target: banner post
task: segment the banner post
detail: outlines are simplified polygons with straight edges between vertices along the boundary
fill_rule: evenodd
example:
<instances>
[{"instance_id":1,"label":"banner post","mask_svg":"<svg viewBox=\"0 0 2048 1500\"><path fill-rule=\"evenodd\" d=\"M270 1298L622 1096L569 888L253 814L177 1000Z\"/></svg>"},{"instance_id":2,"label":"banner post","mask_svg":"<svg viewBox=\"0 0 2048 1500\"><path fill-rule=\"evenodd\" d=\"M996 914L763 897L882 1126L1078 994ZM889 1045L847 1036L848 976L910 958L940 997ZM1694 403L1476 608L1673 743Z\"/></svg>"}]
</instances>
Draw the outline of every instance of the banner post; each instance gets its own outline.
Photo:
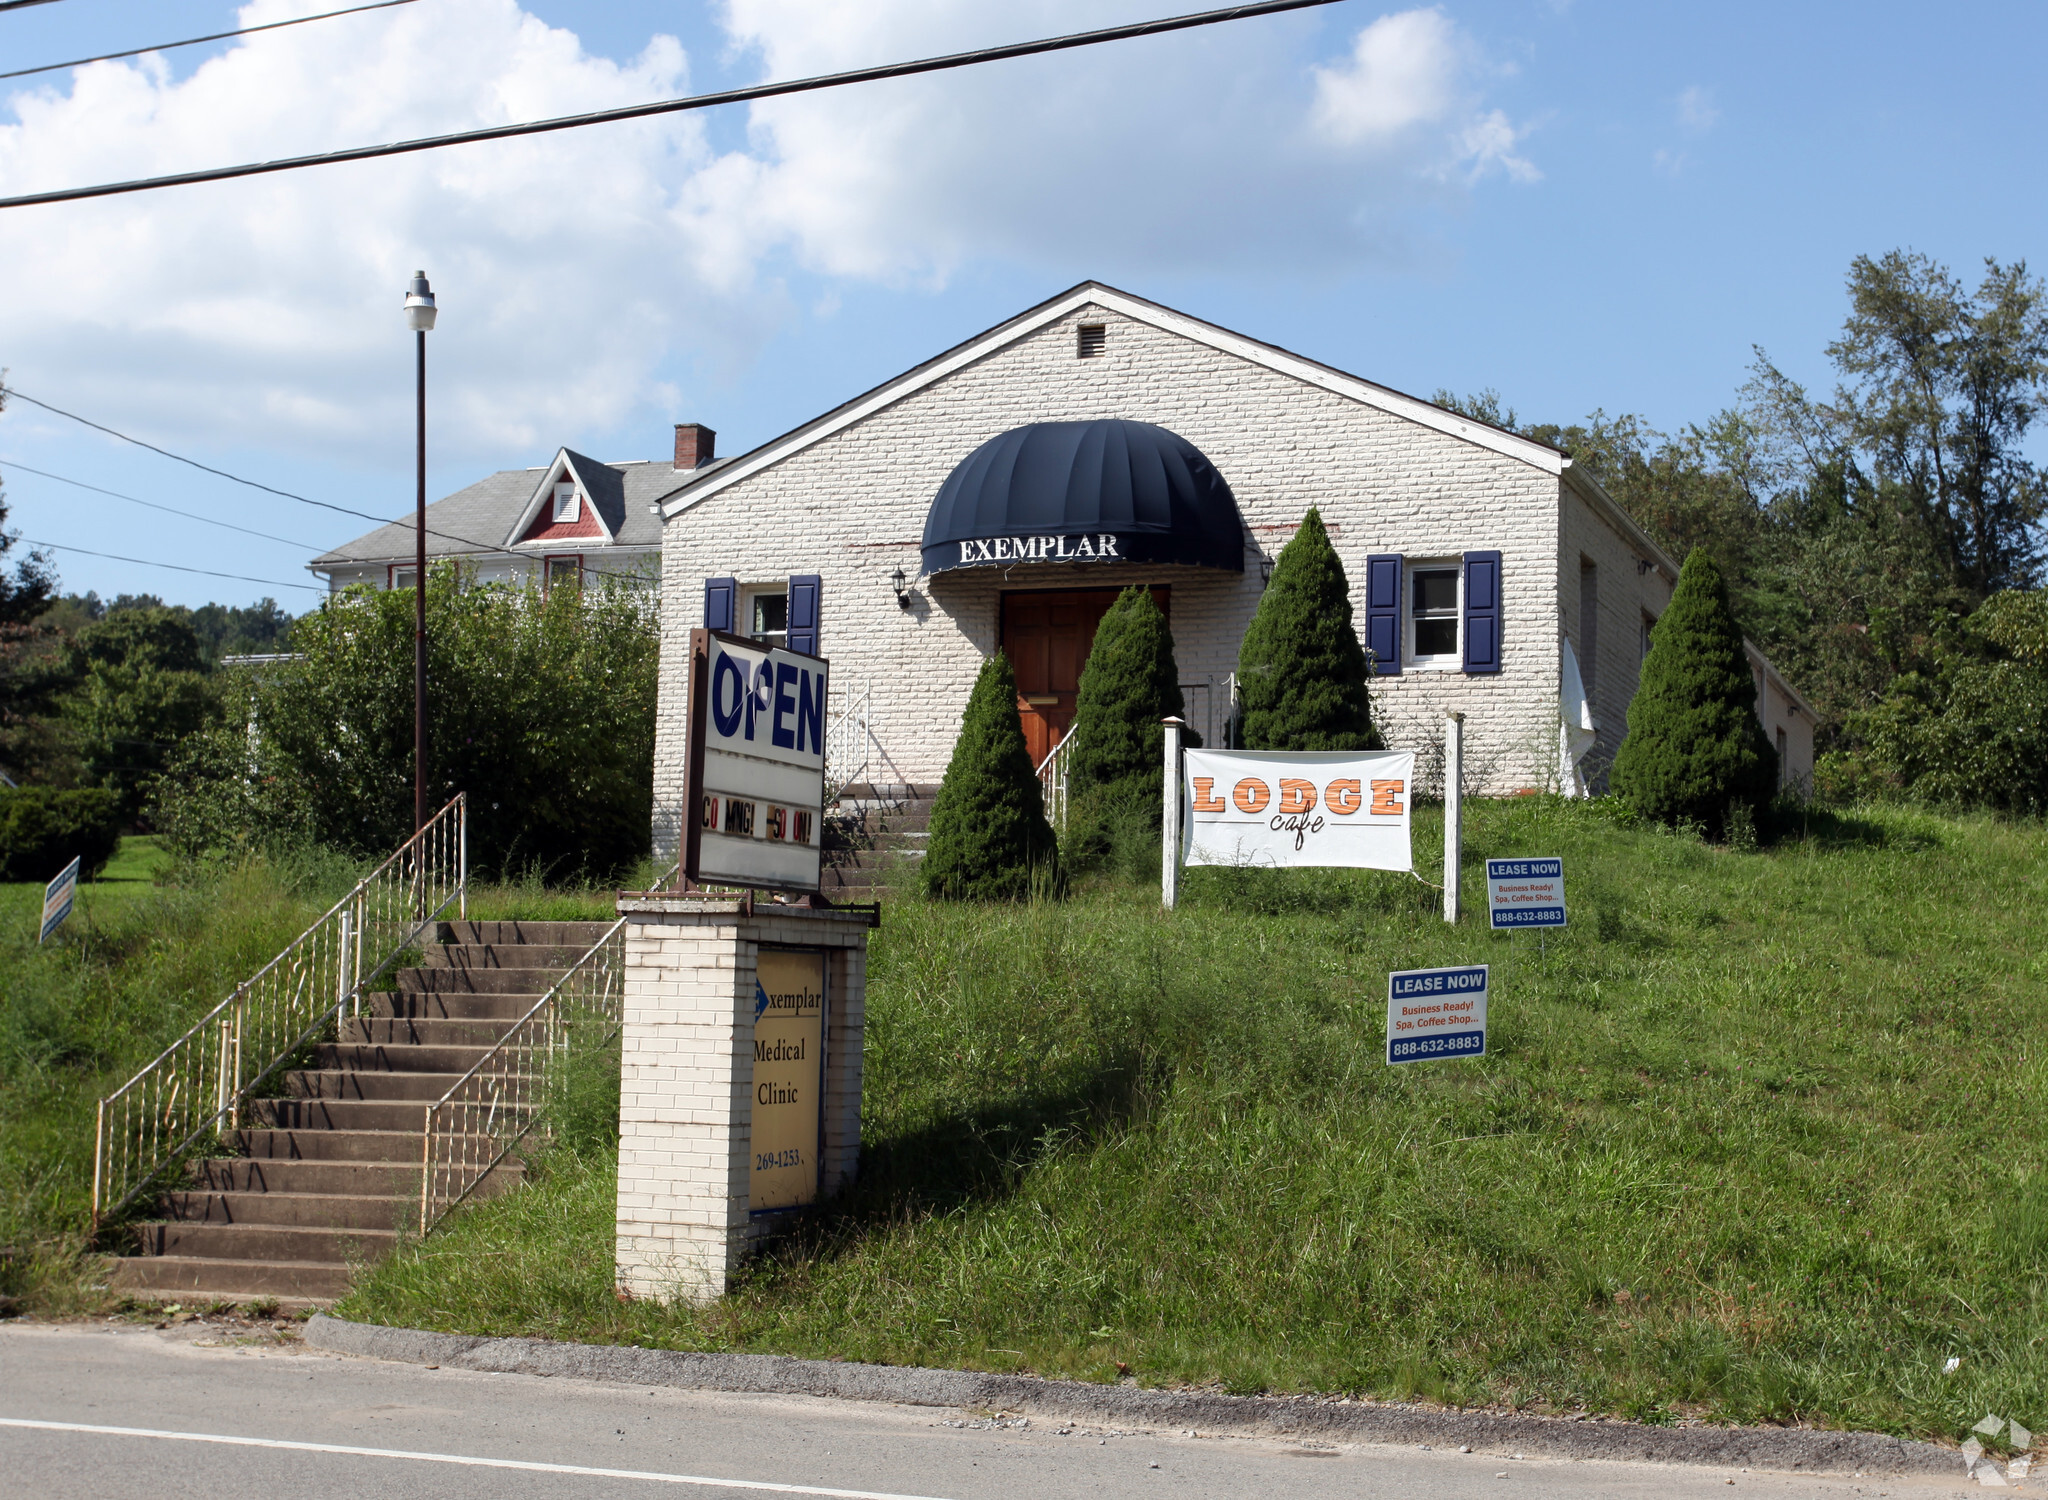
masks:
<instances>
[{"instance_id":1,"label":"banner post","mask_svg":"<svg viewBox=\"0 0 2048 1500\"><path fill-rule=\"evenodd\" d=\"M1460 918L1460 869L1462 849L1462 712L1452 711L1447 714L1444 760L1445 838L1443 903L1444 921L1454 925Z\"/></svg>"},{"instance_id":2,"label":"banner post","mask_svg":"<svg viewBox=\"0 0 2048 1500\"><path fill-rule=\"evenodd\" d=\"M1176 908L1181 859L1182 759L1181 752L1184 720L1170 716L1163 720L1164 762L1162 824L1162 902L1165 909Z\"/></svg>"}]
</instances>

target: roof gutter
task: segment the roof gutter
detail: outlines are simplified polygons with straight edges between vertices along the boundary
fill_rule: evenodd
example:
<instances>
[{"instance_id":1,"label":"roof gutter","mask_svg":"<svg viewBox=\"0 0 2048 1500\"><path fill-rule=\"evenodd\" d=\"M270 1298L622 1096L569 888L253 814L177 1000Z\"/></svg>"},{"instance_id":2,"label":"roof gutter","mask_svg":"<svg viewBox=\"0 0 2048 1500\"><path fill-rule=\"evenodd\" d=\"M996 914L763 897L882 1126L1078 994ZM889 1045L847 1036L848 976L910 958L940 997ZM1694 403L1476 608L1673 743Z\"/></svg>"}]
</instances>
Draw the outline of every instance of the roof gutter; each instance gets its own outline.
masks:
<instances>
[{"instance_id":1,"label":"roof gutter","mask_svg":"<svg viewBox=\"0 0 2048 1500\"><path fill-rule=\"evenodd\" d=\"M1563 481L1623 534L1639 552L1643 553L1662 576L1675 586L1680 567L1622 508L1604 489L1587 469L1565 457L1561 473Z\"/></svg>"}]
</instances>

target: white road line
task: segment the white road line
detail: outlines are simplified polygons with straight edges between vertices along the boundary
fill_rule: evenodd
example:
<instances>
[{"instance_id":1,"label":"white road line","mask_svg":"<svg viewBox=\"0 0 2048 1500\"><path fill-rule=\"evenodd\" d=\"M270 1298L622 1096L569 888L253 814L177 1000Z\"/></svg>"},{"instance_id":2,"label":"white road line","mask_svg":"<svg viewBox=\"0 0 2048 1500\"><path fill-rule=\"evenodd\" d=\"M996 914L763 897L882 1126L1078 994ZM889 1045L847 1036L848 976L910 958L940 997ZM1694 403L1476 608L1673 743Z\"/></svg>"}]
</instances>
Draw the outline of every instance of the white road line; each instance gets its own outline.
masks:
<instances>
[{"instance_id":1,"label":"white road line","mask_svg":"<svg viewBox=\"0 0 2048 1500\"><path fill-rule=\"evenodd\" d=\"M934 1500L927 1497L860 1490L503 1459L212 1434L7 1418L0 1417L0 1427L155 1439L378 1458L557 1474L627 1479L674 1484L812 1496L832 1497L836 1500Z\"/></svg>"}]
</instances>

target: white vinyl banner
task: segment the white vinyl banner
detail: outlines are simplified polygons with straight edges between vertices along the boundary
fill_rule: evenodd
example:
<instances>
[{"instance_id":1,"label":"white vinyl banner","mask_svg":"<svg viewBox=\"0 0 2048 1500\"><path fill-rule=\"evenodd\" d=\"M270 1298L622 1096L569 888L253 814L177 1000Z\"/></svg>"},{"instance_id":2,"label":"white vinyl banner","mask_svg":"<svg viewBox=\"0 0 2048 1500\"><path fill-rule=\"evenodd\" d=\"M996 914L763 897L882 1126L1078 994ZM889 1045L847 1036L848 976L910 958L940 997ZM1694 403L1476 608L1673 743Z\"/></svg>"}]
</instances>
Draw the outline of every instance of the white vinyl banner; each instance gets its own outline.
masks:
<instances>
[{"instance_id":1,"label":"white vinyl banner","mask_svg":"<svg viewBox=\"0 0 2048 1500\"><path fill-rule=\"evenodd\" d=\"M698 879L816 890L820 885L822 800L829 667L825 660L709 633L701 782L697 790L699 829Z\"/></svg>"},{"instance_id":2,"label":"white vinyl banner","mask_svg":"<svg viewBox=\"0 0 2048 1500\"><path fill-rule=\"evenodd\" d=\"M1268 752L1189 750L1184 753L1184 863L1191 865L1236 865L1342 867L1411 871L1410 808L1414 752Z\"/></svg>"}]
</instances>

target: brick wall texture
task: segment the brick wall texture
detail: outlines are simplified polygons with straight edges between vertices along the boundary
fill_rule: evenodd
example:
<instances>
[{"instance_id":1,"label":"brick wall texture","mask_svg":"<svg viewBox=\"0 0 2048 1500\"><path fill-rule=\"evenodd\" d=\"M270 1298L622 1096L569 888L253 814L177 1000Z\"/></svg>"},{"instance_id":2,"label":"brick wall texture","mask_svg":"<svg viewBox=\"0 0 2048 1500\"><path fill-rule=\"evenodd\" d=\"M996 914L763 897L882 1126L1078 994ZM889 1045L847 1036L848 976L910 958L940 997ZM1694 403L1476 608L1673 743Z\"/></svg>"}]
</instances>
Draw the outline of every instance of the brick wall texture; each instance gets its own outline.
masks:
<instances>
[{"instance_id":1,"label":"brick wall texture","mask_svg":"<svg viewBox=\"0 0 2048 1500\"><path fill-rule=\"evenodd\" d=\"M1319 507L1349 574L1361 632L1366 555L1394 551L1416 562L1490 548L1503 553L1504 668L1497 676L1414 670L1376 680L1375 713L1391 746L1421 750L1424 768L1438 768L1444 712L1464 711L1467 791L1489 795L1558 785L1559 629L1577 635L1582 554L1599 567L1597 696L1603 766L1618 743L1639 660L1641 615L1661 613L1670 585L1655 571L1643 572L1623 531L1546 467L1437 430L1104 305L1084 305L672 516L664 532L662 678L656 756L656 843L674 852L684 773L687 630L702 624L702 580L719 575L769 585L803 572L823 575L821 651L832 663L835 691L868 689L880 761L862 781L924 785L940 780L975 672L996 645L1002 591L1170 583L1172 628L1192 723L1216 744L1227 708L1223 691L1262 588L1255 554L1242 575L1203 569L1053 563L962 569L917 581L909 610L899 610L888 578L898 568L915 578L926 511L947 474L981 442L1034 421L1123 418L1163 425L1200 447L1231 485L1253 543L1275 555L1310 506ZM1076 358L1076 323L1108 325L1101 356Z\"/></svg>"}]
</instances>

